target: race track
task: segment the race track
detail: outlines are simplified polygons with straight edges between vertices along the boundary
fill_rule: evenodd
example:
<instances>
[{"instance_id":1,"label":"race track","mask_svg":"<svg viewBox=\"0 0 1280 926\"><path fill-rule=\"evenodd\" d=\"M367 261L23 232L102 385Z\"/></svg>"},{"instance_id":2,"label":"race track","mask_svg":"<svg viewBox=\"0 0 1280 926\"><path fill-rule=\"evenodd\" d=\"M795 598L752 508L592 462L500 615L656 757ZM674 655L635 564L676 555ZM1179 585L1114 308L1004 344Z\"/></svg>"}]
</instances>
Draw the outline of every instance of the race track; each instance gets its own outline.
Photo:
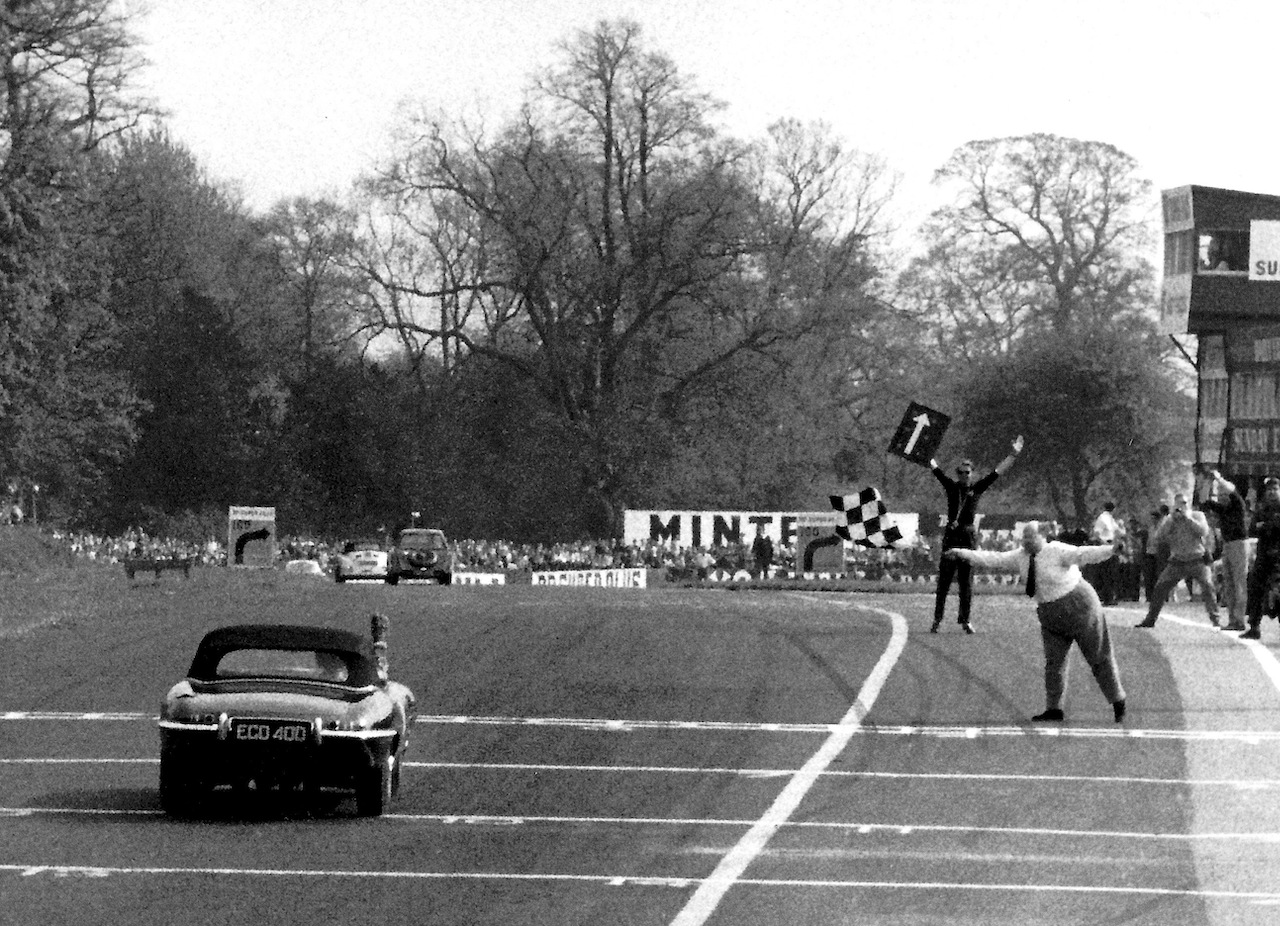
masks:
<instances>
[{"instance_id":1,"label":"race track","mask_svg":"<svg viewBox=\"0 0 1280 926\"><path fill-rule=\"evenodd\" d=\"M1132 710L1120 726L1074 653L1066 724L1041 727L1026 720L1043 706L1039 633L1025 598L980 595L974 606L980 634L928 633L930 596L782 592L343 586L281 582L245 588L170 579L123 589L107 618L56 623L6 635L0 655L0 924L278 924L374 922L388 924L654 924L760 926L808 924L1266 924L1280 918L1280 675L1276 624L1267 622L1261 647L1210 630L1198 608L1171 605L1156 632L1134 630L1137 610L1108 610ZM247 619L304 620L362 629L374 609L392 617L392 673L419 693L419 712L399 800L383 819L356 819L348 807L214 805L204 819L175 822L158 811L156 707L209 625Z\"/></svg>"}]
</instances>

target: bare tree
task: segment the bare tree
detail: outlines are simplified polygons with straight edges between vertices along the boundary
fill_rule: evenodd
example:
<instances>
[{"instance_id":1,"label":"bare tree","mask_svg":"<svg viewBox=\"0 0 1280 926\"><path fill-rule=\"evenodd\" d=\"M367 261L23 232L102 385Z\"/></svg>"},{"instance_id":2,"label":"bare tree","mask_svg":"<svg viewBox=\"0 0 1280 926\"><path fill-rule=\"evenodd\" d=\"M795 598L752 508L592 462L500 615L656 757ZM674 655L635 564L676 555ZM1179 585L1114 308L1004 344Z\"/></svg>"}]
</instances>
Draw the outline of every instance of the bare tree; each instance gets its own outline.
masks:
<instances>
[{"instance_id":1,"label":"bare tree","mask_svg":"<svg viewBox=\"0 0 1280 926\"><path fill-rule=\"evenodd\" d=\"M401 152L373 184L391 222L378 230L377 241L399 245L398 263L385 246L368 265L370 279L385 305L384 323L404 337L427 338L447 359L449 345L463 357L485 358L517 371L556 413L578 450L584 490L600 502L601 526L613 532L641 464L683 439L680 422L689 422L698 391L763 357L782 364L801 339L825 325L850 323L853 294L870 278L868 238L884 201L879 164L859 161L823 132L783 123L771 143L756 149L719 138L708 120L716 105L662 55L644 49L637 25L605 22L564 45L564 61L541 76L520 115L492 137L463 123L431 118L411 120Z\"/></svg>"},{"instance_id":2,"label":"bare tree","mask_svg":"<svg viewBox=\"0 0 1280 926\"><path fill-rule=\"evenodd\" d=\"M935 174L935 182L955 193L954 201L936 212L925 230L932 247L925 260L935 271L923 277L941 282L940 295L961 328L967 320L983 323L994 336L1008 339L1027 326L1050 327L1062 331L1148 312L1152 270L1145 258L1154 206L1150 182L1140 177L1135 160L1111 145L1044 134L1026 136L973 142L959 148Z\"/></svg>"}]
</instances>

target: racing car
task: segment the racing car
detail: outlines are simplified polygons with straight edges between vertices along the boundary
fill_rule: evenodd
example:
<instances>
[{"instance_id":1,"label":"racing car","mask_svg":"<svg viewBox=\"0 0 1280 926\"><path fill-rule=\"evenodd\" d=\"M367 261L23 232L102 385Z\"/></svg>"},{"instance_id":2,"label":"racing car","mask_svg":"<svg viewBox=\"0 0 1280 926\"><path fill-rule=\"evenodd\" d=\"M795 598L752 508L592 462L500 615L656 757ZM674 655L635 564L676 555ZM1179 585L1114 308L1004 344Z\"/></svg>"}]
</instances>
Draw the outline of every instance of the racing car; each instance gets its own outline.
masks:
<instances>
[{"instance_id":1,"label":"racing car","mask_svg":"<svg viewBox=\"0 0 1280 926\"><path fill-rule=\"evenodd\" d=\"M389 556L377 540L359 540L347 542L335 559L334 578L337 583L343 583L349 580L372 580L383 581L387 578Z\"/></svg>"},{"instance_id":2,"label":"racing car","mask_svg":"<svg viewBox=\"0 0 1280 926\"><path fill-rule=\"evenodd\" d=\"M339 629L284 624L234 625L211 630L200 642L185 679L172 686L164 698L159 719L160 748L159 797L165 813L188 817L216 791L229 793L234 798L298 799L353 795L358 815L381 816L399 790L400 771L414 714L415 696L407 686L389 679L386 654L387 618L375 614L370 619L370 637Z\"/></svg>"},{"instance_id":3,"label":"racing car","mask_svg":"<svg viewBox=\"0 0 1280 926\"><path fill-rule=\"evenodd\" d=\"M440 585L452 584L454 565L453 556L443 532L439 529L417 528L406 528L400 532L399 538L389 558L386 582L395 586L400 580L432 581Z\"/></svg>"}]
</instances>

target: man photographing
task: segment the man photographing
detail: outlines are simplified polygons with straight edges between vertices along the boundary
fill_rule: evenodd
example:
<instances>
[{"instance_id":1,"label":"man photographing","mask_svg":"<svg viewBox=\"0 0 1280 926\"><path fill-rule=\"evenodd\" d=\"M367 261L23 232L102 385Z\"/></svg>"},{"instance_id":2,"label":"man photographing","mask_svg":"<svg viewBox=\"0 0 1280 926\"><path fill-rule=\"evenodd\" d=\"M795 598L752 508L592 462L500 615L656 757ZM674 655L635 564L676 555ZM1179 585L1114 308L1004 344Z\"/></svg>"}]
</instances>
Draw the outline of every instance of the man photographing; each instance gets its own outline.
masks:
<instances>
[{"instance_id":1,"label":"man photographing","mask_svg":"<svg viewBox=\"0 0 1280 926\"><path fill-rule=\"evenodd\" d=\"M1186 496L1178 493L1174 498L1173 511L1156 531L1156 543L1166 545L1169 551L1169 559L1158 579L1150 600L1146 618L1135 626L1141 628L1153 628L1169 593L1183 580L1192 579L1200 584L1209 621L1215 629L1220 627L1219 614L1211 568L1212 556L1211 530L1204 513L1189 508Z\"/></svg>"}]
</instances>

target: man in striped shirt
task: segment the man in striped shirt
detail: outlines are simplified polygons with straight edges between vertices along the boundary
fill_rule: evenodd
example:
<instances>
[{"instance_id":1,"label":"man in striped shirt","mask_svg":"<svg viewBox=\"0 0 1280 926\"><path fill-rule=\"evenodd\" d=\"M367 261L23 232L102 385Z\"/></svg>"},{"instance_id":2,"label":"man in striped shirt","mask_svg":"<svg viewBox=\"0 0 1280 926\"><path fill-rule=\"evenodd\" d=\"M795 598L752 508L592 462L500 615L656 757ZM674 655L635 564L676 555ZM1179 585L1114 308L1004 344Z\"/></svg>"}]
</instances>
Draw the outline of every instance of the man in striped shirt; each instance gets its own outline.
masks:
<instances>
[{"instance_id":1,"label":"man in striped shirt","mask_svg":"<svg viewBox=\"0 0 1280 926\"><path fill-rule=\"evenodd\" d=\"M1121 683L1104 610L1095 590L1083 577L1080 566L1102 562L1115 554L1112 545L1075 546L1057 541L1045 541L1036 522L1024 525L1020 547L1000 552L953 548L943 555L962 559L975 566L1020 572L1026 579L1026 593L1035 599L1045 657L1046 711L1031 718L1038 722L1064 720L1063 701L1068 677L1068 656L1072 643L1077 645L1108 702L1112 704L1115 722L1123 721L1126 711L1126 695Z\"/></svg>"}]
</instances>

